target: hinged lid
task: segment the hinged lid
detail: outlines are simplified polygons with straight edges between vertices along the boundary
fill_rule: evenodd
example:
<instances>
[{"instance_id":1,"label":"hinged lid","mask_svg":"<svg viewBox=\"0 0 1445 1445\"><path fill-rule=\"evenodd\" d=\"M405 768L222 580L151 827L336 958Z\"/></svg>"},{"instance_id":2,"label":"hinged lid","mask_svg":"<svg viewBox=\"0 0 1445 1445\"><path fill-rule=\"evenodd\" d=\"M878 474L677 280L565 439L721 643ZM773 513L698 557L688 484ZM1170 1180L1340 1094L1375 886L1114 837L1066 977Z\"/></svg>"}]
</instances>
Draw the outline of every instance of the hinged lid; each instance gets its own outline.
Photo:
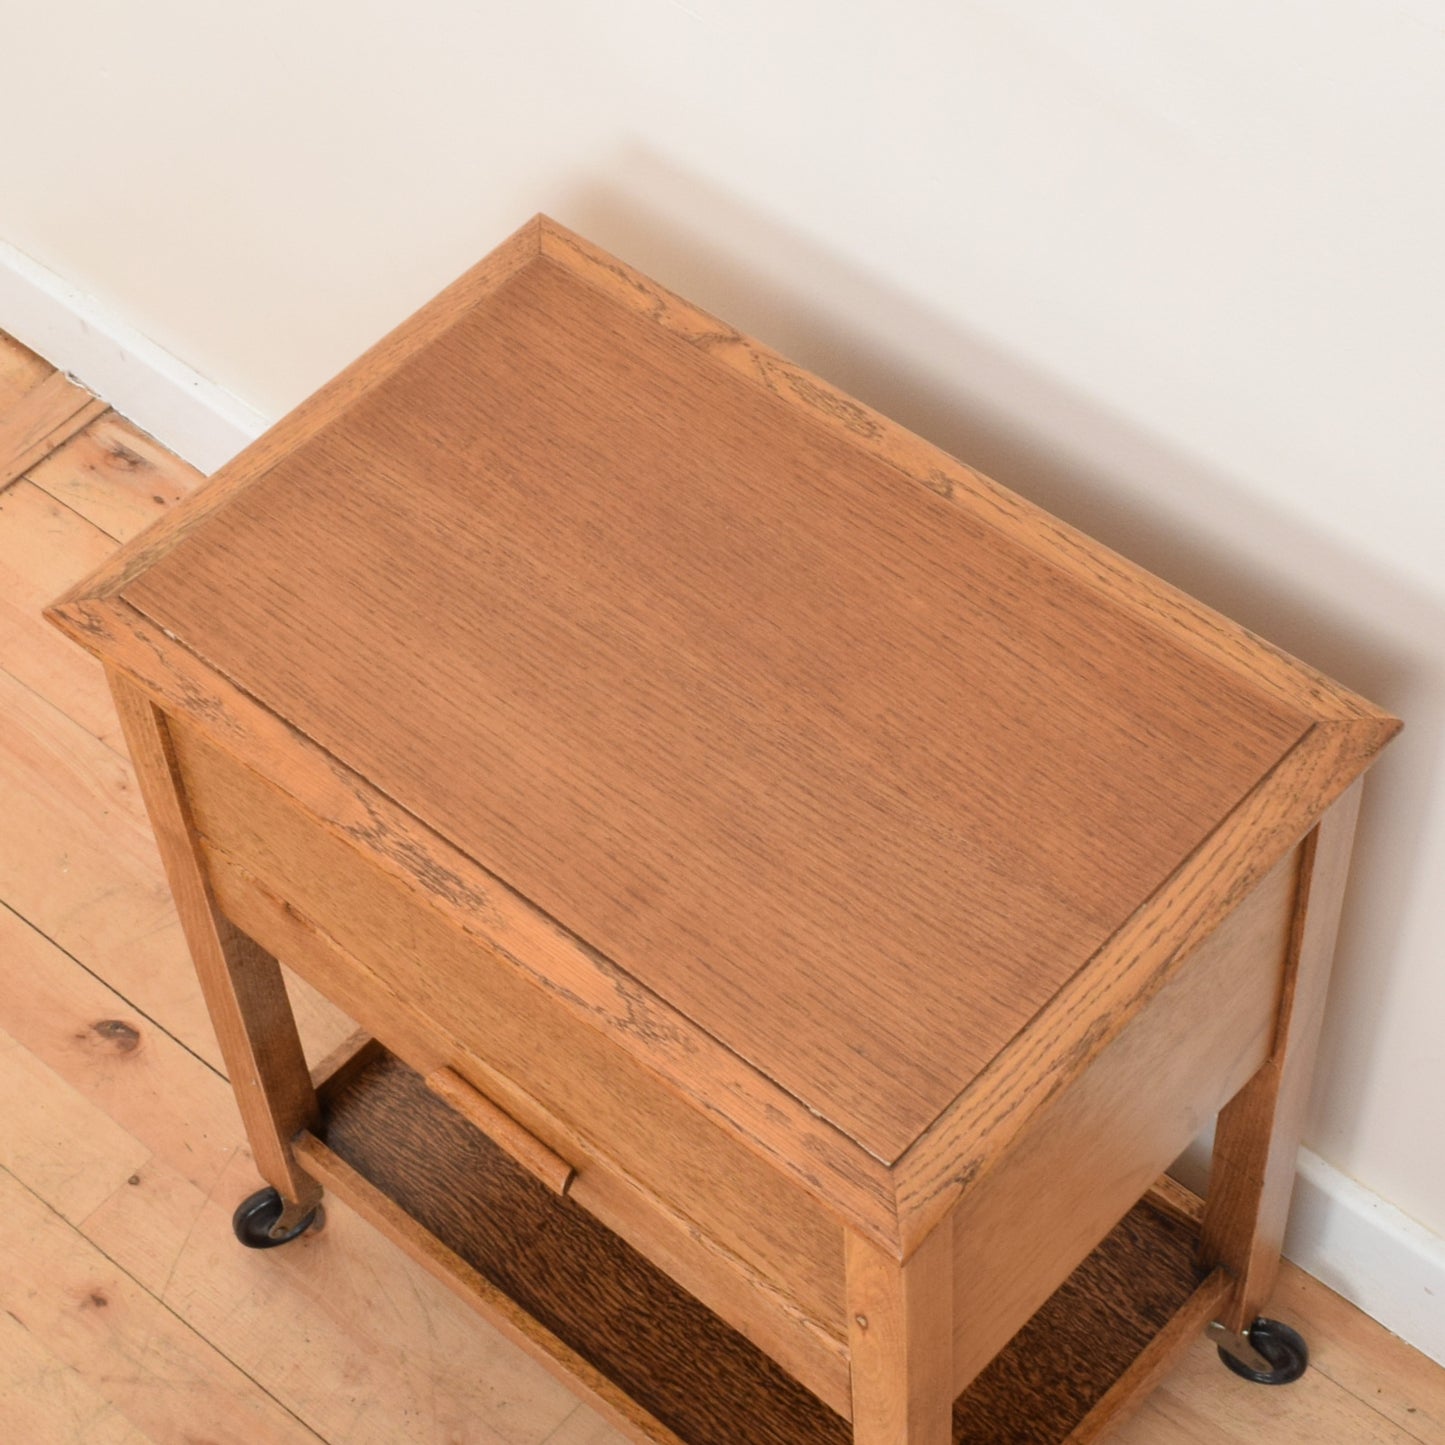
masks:
<instances>
[{"instance_id":1,"label":"hinged lid","mask_svg":"<svg viewBox=\"0 0 1445 1445\"><path fill-rule=\"evenodd\" d=\"M229 467L196 504L130 549L97 590L114 594L438 832L877 1159L894 1162L1033 1021L1317 725L1344 731L1283 829L1296 837L1393 731L1392 720L540 218Z\"/></svg>"}]
</instances>

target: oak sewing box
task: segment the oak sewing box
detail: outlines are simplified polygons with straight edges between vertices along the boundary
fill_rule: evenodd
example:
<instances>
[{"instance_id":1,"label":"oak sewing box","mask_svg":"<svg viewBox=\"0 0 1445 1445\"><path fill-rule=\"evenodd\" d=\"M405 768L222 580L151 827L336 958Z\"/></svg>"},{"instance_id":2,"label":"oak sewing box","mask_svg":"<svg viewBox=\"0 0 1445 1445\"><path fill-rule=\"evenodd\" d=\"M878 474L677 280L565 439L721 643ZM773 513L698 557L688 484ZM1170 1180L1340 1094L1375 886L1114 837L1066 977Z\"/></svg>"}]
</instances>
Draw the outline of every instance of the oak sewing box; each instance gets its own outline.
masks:
<instances>
[{"instance_id":1,"label":"oak sewing box","mask_svg":"<svg viewBox=\"0 0 1445 1445\"><path fill-rule=\"evenodd\" d=\"M54 621L104 661L261 1176L270 1184L236 1215L244 1242L268 1247L305 1229L324 1187L346 1200L639 1439L702 1445L1088 1440L1105 1431L1206 1326L1241 1372L1283 1379L1304 1363L1258 1317L1274 1278L1362 775L1397 721L544 218L537 218L313 397L51 610ZM309 1069L285 997L278 956L357 1019L366 1037ZM1220 1109L1211 1186L1203 1202L1160 1176Z\"/></svg>"}]
</instances>

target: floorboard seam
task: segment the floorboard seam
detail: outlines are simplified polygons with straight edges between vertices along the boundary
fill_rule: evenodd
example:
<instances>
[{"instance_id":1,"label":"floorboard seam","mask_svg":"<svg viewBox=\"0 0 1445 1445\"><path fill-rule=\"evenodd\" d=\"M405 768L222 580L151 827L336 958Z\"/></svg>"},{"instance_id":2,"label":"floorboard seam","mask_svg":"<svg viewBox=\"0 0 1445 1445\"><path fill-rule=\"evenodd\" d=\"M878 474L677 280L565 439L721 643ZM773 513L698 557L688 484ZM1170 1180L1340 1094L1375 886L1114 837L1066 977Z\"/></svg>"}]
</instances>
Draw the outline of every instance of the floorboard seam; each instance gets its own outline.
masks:
<instances>
[{"instance_id":1,"label":"floorboard seam","mask_svg":"<svg viewBox=\"0 0 1445 1445\"><path fill-rule=\"evenodd\" d=\"M110 541L117 550L126 540L116 536L77 508L71 501L34 477L34 472L41 463L37 463L16 479L15 483L27 481L58 505L64 508L92 528L99 535ZM84 436L93 422L69 439L76 440ZM47 461L57 453L53 452L41 461Z\"/></svg>"},{"instance_id":2,"label":"floorboard seam","mask_svg":"<svg viewBox=\"0 0 1445 1445\"><path fill-rule=\"evenodd\" d=\"M228 1079L222 1071L143 1009L117 990L108 980L7 901L0 898L0 906L43 939L139 1016L223 1081Z\"/></svg>"},{"instance_id":3,"label":"floorboard seam","mask_svg":"<svg viewBox=\"0 0 1445 1445\"><path fill-rule=\"evenodd\" d=\"M258 1390L316 1440L326 1445L325 1437L321 1435L307 1422L222 1349L198 1330L163 1298L156 1294L85 1233L51 1205L42 1195L4 1166L0 1164L0 1170L33 1198L70 1231L78 1236L92 1249L160 1306L207 1348L226 1361Z\"/></svg>"},{"instance_id":4,"label":"floorboard seam","mask_svg":"<svg viewBox=\"0 0 1445 1445\"><path fill-rule=\"evenodd\" d=\"M57 703L7 667L0 666L0 673L34 698L41 704L57 714L117 757L129 764L129 755L124 749L107 741L78 720ZM1 496L4 489L0 489Z\"/></svg>"}]
</instances>

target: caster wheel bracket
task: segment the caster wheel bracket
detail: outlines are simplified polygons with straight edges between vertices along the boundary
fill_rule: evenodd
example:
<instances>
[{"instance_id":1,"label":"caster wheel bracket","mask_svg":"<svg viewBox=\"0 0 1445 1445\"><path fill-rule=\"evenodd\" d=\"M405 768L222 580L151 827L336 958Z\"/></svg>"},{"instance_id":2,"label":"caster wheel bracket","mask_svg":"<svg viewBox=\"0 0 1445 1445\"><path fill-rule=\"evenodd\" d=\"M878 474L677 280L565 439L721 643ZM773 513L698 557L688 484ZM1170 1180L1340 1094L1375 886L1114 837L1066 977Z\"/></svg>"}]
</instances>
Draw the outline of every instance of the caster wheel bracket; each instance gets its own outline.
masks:
<instances>
[{"instance_id":1,"label":"caster wheel bracket","mask_svg":"<svg viewBox=\"0 0 1445 1445\"><path fill-rule=\"evenodd\" d=\"M312 1226L319 1216L319 1205L299 1206L284 1201L276 1189L267 1186L241 1201L233 1215L232 1226L237 1239L244 1246L255 1249L274 1248L294 1240Z\"/></svg>"},{"instance_id":2,"label":"caster wheel bracket","mask_svg":"<svg viewBox=\"0 0 1445 1445\"><path fill-rule=\"evenodd\" d=\"M1221 1361L1232 1372L1251 1382L1268 1385L1291 1384L1306 1372L1309 1358L1307 1343L1294 1329L1278 1321L1259 1317L1246 1332L1237 1333L1216 1322L1209 1325L1208 1334L1217 1347Z\"/></svg>"}]
</instances>

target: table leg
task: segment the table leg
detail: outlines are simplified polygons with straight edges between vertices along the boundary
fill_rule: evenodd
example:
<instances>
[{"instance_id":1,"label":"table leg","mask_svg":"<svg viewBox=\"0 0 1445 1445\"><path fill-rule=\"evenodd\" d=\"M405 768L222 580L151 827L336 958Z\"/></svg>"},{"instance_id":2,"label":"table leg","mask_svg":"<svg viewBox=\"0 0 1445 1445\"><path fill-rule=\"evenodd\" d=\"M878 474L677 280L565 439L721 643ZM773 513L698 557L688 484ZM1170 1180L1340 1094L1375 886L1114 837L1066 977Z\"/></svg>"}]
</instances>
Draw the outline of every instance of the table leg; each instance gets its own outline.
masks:
<instances>
[{"instance_id":1,"label":"table leg","mask_svg":"<svg viewBox=\"0 0 1445 1445\"><path fill-rule=\"evenodd\" d=\"M281 1197L284 1226L305 1216L321 1196L320 1186L301 1170L292 1152L291 1139L316 1119L317 1104L278 962L219 913L206 875L177 771L165 719L146 694L122 675L112 672L108 680L185 934L258 1169Z\"/></svg>"},{"instance_id":2,"label":"table leg","mask_svg":"<svg viewBox=\"0 0 1445 1445\"><path fill-rule=\"evenodd\" d=\"M1272 1055L1219 1115L1201 1245L1204 1263L1224 1266L1234 1279L1234 1289L1218 1321L1228 1336L1242 1337L1261 1314L1276 1280L1334 947L1360 794L1358 781L1329 810L1303 845L1294 920Z\"/></svg>"},{"instance_id":3,"label":"table leg","mask_svg":"<svg viewBox=\"0 0 1445 1445\"><path fill-rule=\"evenodd\" d=\"M937 1226L907 1262L900 1262L850 1230L846 1237L847 1303L852 1380L853 1438L857 1445L952 1445L953 1313L952 1226L948 1220Z\"/></svg>"}]
</instances>

